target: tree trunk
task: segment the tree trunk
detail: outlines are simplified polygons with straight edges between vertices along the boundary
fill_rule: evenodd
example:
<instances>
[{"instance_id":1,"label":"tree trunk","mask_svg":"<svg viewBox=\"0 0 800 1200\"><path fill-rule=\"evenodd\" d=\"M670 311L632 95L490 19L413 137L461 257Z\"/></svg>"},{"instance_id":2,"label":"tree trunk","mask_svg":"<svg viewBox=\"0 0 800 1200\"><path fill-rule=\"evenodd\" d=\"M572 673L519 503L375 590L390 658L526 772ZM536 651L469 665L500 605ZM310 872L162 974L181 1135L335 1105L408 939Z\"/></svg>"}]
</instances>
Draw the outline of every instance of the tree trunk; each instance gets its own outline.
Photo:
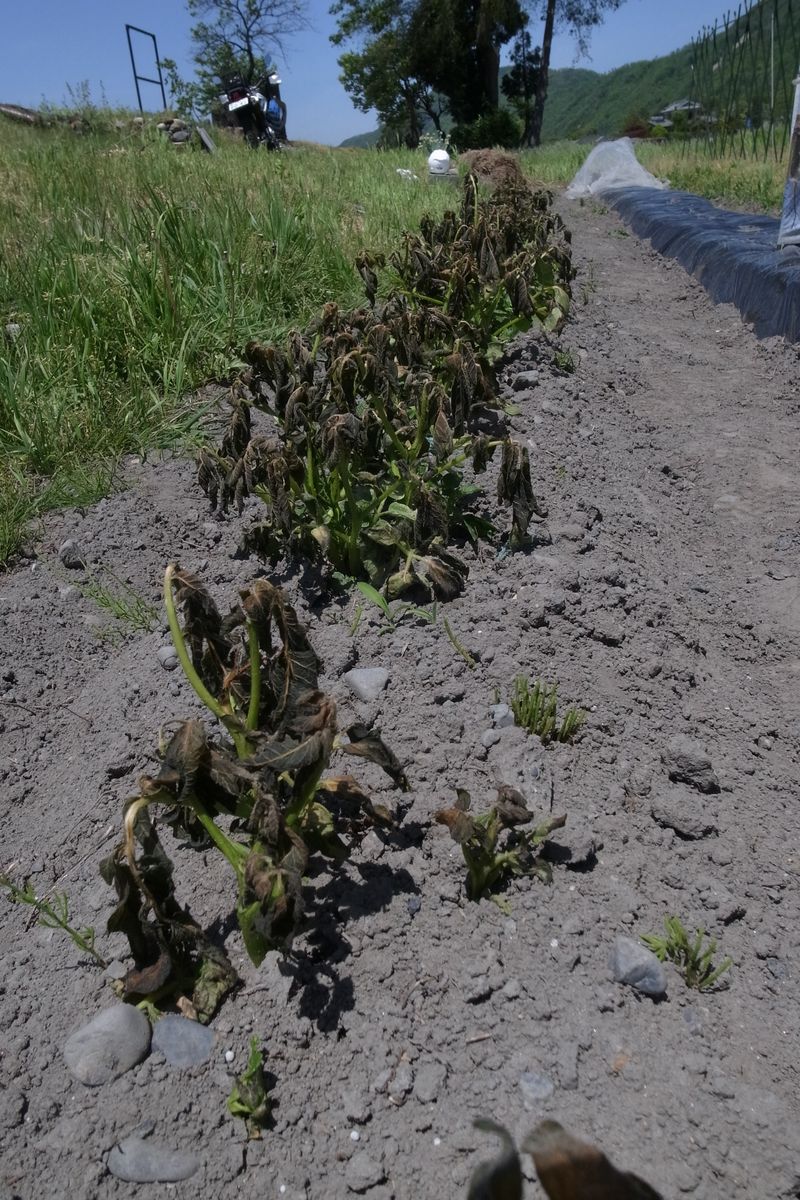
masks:
<instances>
[{"instance_id":1,"label":"tree trunk","mask_svg":"<svg viewBox=\"0 0 800 1200\"><path fill-rule=\"evenodd\" d=\"M477 47L478 57L478 65L481 85L480 90L487 106L495 111L499 105L499 71L500 59L499 50L489 40Z\"/></svg>"},{"instance_id":2,"label":"tree trunk","mask_svg":"<svg viewBox=\"0 0 800 1200\"><path fill-rule=\"evenodd\" d=\"M530 123L528 145L538 147L541 142L541 133L545 103L547 96L549 81L549 67L555 20L557 0L547 0L547 4L542 48L541 65L537 80L532 117Z\"/></svg>"}]
</instances>

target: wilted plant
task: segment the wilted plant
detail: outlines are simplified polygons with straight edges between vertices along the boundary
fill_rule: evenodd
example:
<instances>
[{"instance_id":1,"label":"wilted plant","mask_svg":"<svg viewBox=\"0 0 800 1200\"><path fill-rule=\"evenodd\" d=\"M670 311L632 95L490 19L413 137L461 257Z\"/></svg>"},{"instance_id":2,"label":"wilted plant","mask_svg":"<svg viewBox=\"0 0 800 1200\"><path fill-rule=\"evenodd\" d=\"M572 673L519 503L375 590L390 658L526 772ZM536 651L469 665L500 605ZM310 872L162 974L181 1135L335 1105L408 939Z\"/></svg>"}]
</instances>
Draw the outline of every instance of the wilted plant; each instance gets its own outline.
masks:
<instances>
[{"instance_id":1,"label":"wilted plant","mask_svg":"<svg viewBox=\"0 0 800 1200\"><path fill-rule=\"evenodd\" d=\"M227 1103L231 1115L245 1120L248 1136L252 1140L261 1139L263 1127L268 1123L271 1112L271 1102L268 1092L263 1063L263 1055L258 1037L252 1036L247 1066L244 1072L237 1078Z\"/></svg>"},{"instance_id":2,"label":"wilted plant","mask_svg":"<svg viewBox=\"0 0 800 1200\"><path fill-rule=\"evenodd\" d=\"M696 931L694 938L690 939L687 931L678 917L666 917L664 923L666 935L643 935L641 940L662 962L667 960L675 964L685 981L688 987L703 991L711 989L733 965L733 959L727 958L717 966L713 962L717 947L717 941L712 937L704 948L706 933L701 929Z\"/></svg>"},{"instance_id":3,"label":"wilted plant","mask_svg":"<svg viewBox=\"0 0 800 1200\"><path fill-rule=\"evenodd\" d=\"M467 897L477 901L490 893L510 876L534 875L547 883L552 882L552 868L541 853L541 848L552 831L565 825L567 816L547 817L530 831L520 828L533 820L534 814L527 809L524 797L514 789L503 784L498 790L496 803L486 812L473 817L470 812L471 798L467 791L458 788L456 802L449 808L435 812L435 820L447 826L452 837L461 847L467 868ZM502 902L496 897L492 897L502 906Z\"/></svg>"},{"instance_id":4,"label":"wilted plant","mask_svg":"<svg viewBox=\"0 0 800 1200\"><path fill-rule=\"evenodd\" d=\"M106 968L108 963L97 950L95 944L95 932L92 926L80 930L70 924L69 901L66 893L55 893L52 899L38 896L30 882L25 880L21 887L6 872L0 872L0 887L5 888L10 902L30 905L36 912L38 924L46 928L58 929L67 934L80 951L89 955L102 968Z\"/></svg>"},{"instance_id":5,"label":"wilted plant","mask_svg":"<svg viewBox=\"0 0 800 1200\"><path fill-rule=\"evenodd\" d=\"M285 554L319 555L339 574L366 581L392 600L414 589L447 600L461 591L467 568L448 548L455 538L475 540L493 534L493 524L474 509L480 489L464 477L467 463L479 474L502 442L504 463L497 498L513 507L514 519L508 549L521 545L533 515L543 516L533 496L527 449L475 430L475 415L497 405L488 349L537 320L554 329L566 312L571 271L565 236L543 197L529 192L481 205L473 179L467 183L462 217L449 213L438 226L426 220L418 237L407 236L403 252L392 259L400 288L378 303L378 272L384 268L384 258L362 253L357 262L370 307L343 313L331 303L305 332L292 332L284 349L252 342L245 348L250 369L242 378L229 429L217 453L203 451L197 476L213 507L241 509L246 495L257 495L266 505L266 518L248 534L248 547L274 559ZM272 418L275 435L253 434L245 393ZM537 278L537 301L531 297L532 271ZM558 248L546 240L559 234Z\"/></svg>"},{"instance_id":6,"label":"wilted plant","mask_svg":"<svg viewBox=\"0 0 800 1200\"><path fill-rule=\"evenodd\" d=\"M194 846L211 844L224 854L237 882L236 915L250 959L258 964L270 948L289 948L303 915L302 880L314 851L340 862L369 827L393 824L388 811L373 804L350 775L322 778L335 748L379 763L399 787L407 786L402 768L376 731L353 725L346 745L339 744L335 703L317 688L319 662L295 614L280 590L262 578L241 593L240 601L225 619L199 579L171 564L165 575L165 601L174 645L184 673L199 698L225 729L228 738L212 738L198 719L182 722L167 744L159 774L140 779L140 794L125 805L123 841L101 867L105 878L115 886L120 901L108 929L126 932L137 967L124 980L125 996L144 996L189 985L196 1014L205 1020L237 979L229 962L175 898L171 864L151 818L151 809L161 809L175 834Z\"/></svg>"},{"instance_id":7,"label":"wilted plant","mask_svg":"<svg viewBox=\"0 0 800 1200\"><path fill-rule=\"evenodd\" d=\"M563 742L572 741L585 721L585 712L572 706L568 708L559 724L557 715L558 695L558 684L548 685L539 679L532 683L522 675L515 679L514 690L509 702L517 724L545 742L552 740Z\"/></svg>"}]
</instances>

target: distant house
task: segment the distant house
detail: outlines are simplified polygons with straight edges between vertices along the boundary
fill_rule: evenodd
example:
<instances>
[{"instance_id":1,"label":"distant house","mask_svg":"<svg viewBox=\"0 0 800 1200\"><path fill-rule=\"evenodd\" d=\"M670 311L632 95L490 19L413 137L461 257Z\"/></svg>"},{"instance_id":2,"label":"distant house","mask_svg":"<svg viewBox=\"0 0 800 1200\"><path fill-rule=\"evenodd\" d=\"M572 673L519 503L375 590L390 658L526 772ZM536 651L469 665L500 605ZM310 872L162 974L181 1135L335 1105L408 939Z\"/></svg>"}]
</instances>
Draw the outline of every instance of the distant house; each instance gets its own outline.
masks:
<instances>
[{"instance_id":1,"label":"distant house","mask_svg":"<svg viewBox=\"0 0 800 1200\"><path fill-rule=\"evenodd\" d=\"M649 118L649 125L655 128L668 129L674 127L674 117L678 114L686 114L697 117L702 112L702 106L699 102L688 99L683 99L671 103L662 108L659 113Z\"/></svg>"}]
</instances>

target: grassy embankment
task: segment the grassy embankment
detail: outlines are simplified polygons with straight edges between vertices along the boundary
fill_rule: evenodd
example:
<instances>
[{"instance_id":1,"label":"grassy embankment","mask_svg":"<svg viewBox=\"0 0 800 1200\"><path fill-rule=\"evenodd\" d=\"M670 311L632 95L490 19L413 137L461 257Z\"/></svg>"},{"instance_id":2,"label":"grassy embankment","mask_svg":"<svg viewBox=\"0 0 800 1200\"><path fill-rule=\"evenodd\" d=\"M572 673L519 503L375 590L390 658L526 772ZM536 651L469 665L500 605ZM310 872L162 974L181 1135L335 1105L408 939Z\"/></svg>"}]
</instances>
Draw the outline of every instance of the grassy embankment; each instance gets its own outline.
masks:
<instances>
[{"instance_id":1,"label":"grassy embankment","mask_svg":"<svg viewBox=\"0 0 800 1200\"><path fill-rule=\"evenodd\" d=\"M324 302L360 303L363 293L352 263L359 249L389 250L404 228L415 228L423 211L445 209L455 198L447 185L414 184L397 176L395 167L415 167L424 180L424 155L402 152L377 154L304 148L279 156L254 154L235 144L223 144L215 156L176 151L153 134L76 135L66 130L36 130L0 123L0 154L5 168L0 187L0 326L19 325L16 340L0 337L0 563L15 550L28 522L51 505L89 502L110 488L116 460L124 452L183 445L202 436L203 411L191 393L202 381L228 375L249 337L276 338L293 325L304 325ZM783 187L782 166L682 157L679 147L646 145L640 148L642 162L677 186L744 206L777 207ZM529 174L554 186L568 182L589 148L563 142L524 156Z\"/></svg>"},{"instance_id":2,"label":"grassy embankment","mask_svg":"<svg viewBox=\"0 0 800 1200\"><path fill-rule=\"evenodd\" d=\"M276 338L294 325L304 325L330 298L348 306L364 299L353 261L360 247L388 251L427 209L442 210L454 201L450 187L415 185L397 176L394 167L408 164L408 155L369 156L304 148L281 155L253 153L236 144L223 145L215 156L176 150L154 135L78 136L66 130L36 131L0 122L0 155L4 168L0 189L0 562L15 549L27 521L51 505L88 502L110 487L115 461L121 453L180 445L200 436L203 415L190 392L208 378L227 376L249 337ZM9 322L21 327L14 342L1 332Z\"/></svg>"}]
</instances>

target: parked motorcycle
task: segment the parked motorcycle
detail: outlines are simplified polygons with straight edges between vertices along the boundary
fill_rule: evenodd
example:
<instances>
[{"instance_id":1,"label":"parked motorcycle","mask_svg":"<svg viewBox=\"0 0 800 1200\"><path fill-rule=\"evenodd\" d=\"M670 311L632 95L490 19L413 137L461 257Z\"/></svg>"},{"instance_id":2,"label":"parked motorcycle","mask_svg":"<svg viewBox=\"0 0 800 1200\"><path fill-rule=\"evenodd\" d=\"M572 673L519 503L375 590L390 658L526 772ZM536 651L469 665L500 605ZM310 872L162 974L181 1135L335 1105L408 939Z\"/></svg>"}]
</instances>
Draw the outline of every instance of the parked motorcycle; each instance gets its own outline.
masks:
<instances>
[{"instance_id":1,"label":"parked motorcycle","mask_svg":"<svg viewBox=\"0 0 800 1200\"><path fill-rule=\"evenodd\" d=\"M277 150L287 141L286 130L286 107L280 96L280 78L273 72L254 84L247 84L240 78L230 80L226 86L226 93L220 99L226 106L228 114L234 118L242 129L246 141L254 148L264 147L270 150Z\"/></svg>"}]
</instances>

